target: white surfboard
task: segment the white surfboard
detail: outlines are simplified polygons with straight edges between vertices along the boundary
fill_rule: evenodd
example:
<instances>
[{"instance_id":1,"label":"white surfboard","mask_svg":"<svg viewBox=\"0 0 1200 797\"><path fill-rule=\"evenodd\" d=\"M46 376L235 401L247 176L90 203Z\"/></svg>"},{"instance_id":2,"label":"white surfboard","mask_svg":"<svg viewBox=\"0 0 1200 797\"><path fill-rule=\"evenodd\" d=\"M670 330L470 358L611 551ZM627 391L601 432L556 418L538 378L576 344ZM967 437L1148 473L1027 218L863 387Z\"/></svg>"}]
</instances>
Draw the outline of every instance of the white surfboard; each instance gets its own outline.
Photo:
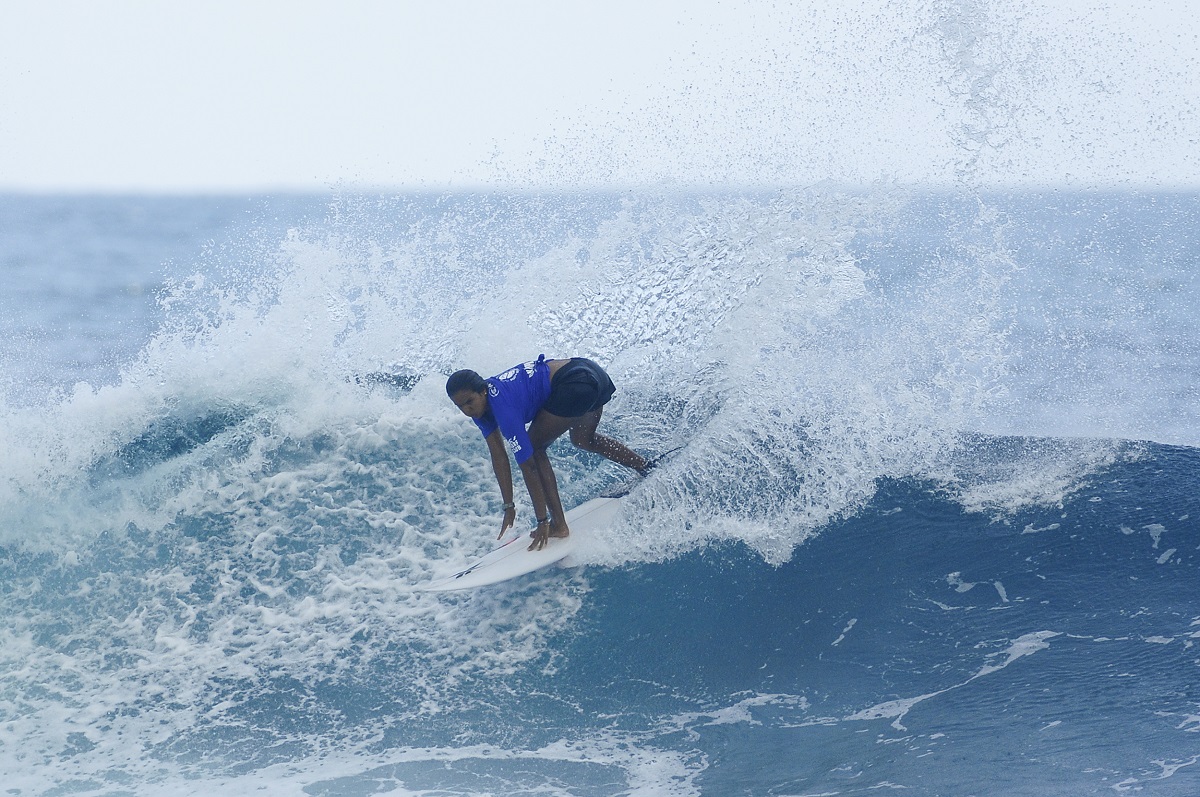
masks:
<instances>
[{"instance_id":1,"label":"white surfboard","mask_svg":"<svg viewBox=\"0 0 1200 797\"><path fill-rule=\"evenodd\" d=\"M418 591L440 592L468 589L495 584L518 577L559 562L572 553L590 534L604 529L612 524L620 509L622 496L596 497L566 512L566 517L571 533L568 538L551 538L541 551L527 551L531 539L528 533L520 533L480 559L459 571L417 587Z\"/></svg>"}]
</instances>

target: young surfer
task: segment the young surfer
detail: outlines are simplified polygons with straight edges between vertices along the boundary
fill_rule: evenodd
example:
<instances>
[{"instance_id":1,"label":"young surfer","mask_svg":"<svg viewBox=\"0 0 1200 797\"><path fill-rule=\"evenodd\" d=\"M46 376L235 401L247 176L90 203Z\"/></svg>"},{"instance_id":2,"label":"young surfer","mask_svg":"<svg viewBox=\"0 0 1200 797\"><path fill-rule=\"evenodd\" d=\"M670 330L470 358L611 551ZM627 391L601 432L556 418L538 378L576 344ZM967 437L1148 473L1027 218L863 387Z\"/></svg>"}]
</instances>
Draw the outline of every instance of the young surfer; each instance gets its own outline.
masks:
<instances>
[{"instance_id":1,"label":"young surfer","mask_svg":"<svg viewBox=\"0 0 1200 797\"><path fill-rule=\"evenodd\" d=\"M597 363L585 358L546 360L542 354L536 362L519 365L486 380L472 370L461 370L448 377L445 392L466 417L472 418L485 438L504 503L504 517L499 539L515 523L512 474L506 449L511 450L521 470L538 523L529 550L541 550L550 537L565 537L570 534L560 500L556 478L545 449L568 429L572 444L645 474L651 463L618 441L596 433L604 407L616 389L606 372Z\"/></svg>"}]
</instances>

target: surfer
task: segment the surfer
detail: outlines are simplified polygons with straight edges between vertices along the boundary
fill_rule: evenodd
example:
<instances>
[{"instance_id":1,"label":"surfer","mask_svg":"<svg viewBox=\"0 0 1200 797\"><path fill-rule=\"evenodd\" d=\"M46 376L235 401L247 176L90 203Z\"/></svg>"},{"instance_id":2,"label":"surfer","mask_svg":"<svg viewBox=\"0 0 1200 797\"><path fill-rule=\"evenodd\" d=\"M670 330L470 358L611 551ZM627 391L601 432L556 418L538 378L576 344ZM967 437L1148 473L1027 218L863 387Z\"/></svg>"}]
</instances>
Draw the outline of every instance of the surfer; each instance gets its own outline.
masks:
<instances>
[{"instance_id":1,"label":"surfer","mask_svg":"<svg viewBox=\"0 0 1200 797\"><path fill-rule=\"evenodd\" d=\"M586 358L546 360L542 354L536 362L521 364L486 380L473 370L459 370L448 378L445 391L454 404L478 426L486 441L503 500L504 518L498 540L516 522L512 475L506 448L511 451L521 470L538 523L529 550L541 550L551 537L567 537L570 533L560 499L556 478L545 449L568 429L574 446L599 454L644 475L652 466L650 462L618 441L596 433L605 406L615 391L615 386L601 366Z\"/></svg>"}]
</instances>

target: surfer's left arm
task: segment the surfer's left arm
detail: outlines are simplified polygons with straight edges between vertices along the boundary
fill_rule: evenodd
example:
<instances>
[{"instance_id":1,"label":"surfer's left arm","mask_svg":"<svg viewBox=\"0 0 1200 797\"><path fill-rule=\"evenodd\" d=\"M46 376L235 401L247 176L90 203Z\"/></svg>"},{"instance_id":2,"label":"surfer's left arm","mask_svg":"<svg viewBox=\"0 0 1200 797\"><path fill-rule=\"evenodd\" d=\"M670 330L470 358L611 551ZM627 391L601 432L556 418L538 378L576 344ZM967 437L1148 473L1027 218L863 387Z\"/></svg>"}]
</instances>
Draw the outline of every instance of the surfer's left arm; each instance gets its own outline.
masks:
<instances>
[{"instance_id":1,"label":"surfer's left arm","mask_svg":"<svg viewBox=\"0 0 1200 797\"><path fill-rule=\"evenodd\" d=\"M511 466L501 432L497 427L485 439L487 443L493 468L504 503L505 508L501 531L496 539L500 539L515 523L515 507Z\"/></svg>"}]
</instances>

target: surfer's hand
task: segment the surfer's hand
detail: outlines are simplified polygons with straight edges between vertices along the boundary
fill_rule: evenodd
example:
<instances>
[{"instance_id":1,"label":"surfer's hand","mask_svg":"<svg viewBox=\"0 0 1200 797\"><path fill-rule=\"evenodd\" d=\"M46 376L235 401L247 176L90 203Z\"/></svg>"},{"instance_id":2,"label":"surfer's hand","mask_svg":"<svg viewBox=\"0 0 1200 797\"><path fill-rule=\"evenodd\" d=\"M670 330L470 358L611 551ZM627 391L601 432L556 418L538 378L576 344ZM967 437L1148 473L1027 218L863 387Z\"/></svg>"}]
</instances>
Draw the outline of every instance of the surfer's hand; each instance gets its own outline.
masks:
<instances>
[{"instance_id":1,"label":"surfer's hand","mask_svg":"<svg viewBox=\"0 0 1200 797\"><path fill-rule=\"evenodd\" d=\"M505 509L502 528L496 540L503 538L507 531L513 527L515 523L516 512L515 508L516 507Z\"/></svg>"},{"instance_id":2,"label":"surfer's hand","mask_svg":"<svg viewBox=\"0 0 1200 797\"><path fill-rule=\"evenodd\" d=\"M538 525L533 533L533 540L529 545L527 550L533 551L540 550L545 547L548 541L550 529L549 521L541 521Z\"/></svg>"}]
</instances>

